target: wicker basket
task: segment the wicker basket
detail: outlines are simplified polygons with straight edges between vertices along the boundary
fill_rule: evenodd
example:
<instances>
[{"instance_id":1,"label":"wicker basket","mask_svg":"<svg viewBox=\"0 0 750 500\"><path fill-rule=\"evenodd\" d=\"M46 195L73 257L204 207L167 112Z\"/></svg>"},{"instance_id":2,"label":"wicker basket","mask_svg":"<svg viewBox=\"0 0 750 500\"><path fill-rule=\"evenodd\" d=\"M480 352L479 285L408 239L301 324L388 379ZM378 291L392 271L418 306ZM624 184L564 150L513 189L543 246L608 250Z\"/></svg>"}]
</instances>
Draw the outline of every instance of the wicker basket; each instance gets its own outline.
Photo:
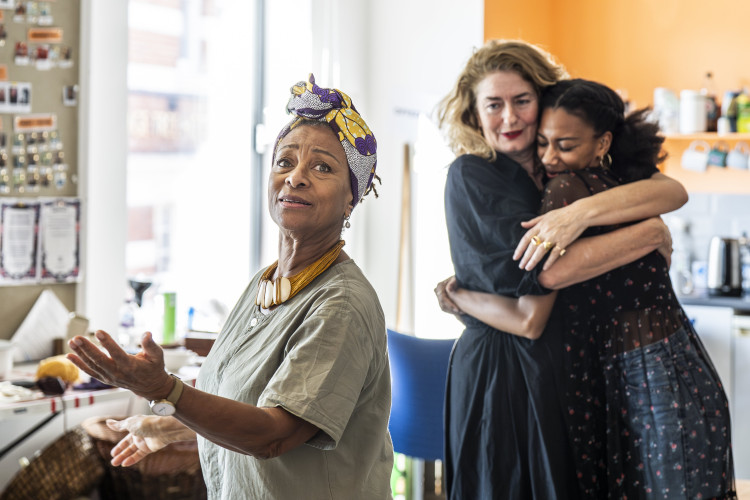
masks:
<instances>
[{"instance_id":1,"label":"wicker basket","mask_svg":"<svg viewBox=\"0 0 750 500\"><path fill-rule=\"evenodd\" d=\"M115 467L110 464L111 450L127 433L114 431L108 428L105 421L110 418L119 420L125 417L93 417L84 421L82 425L94 443L97 454L104 469L104 473L99 489L100 500L156 499L171 500L191 500L208 498L201 471L197 447L187 447L173 444L147 456L135 465L128 467Z\"/></svg>"},{"instance_id":2,"label":"wicker basket","mask_svg":"<svg viewBox=\"0 0 750 500\"><path fill-rule=\"evenodd\" d=\"M77 498L90 492L98 485L104 474L104 469L87 433L79 426L66 433L46 448L25 467L17 473L0 496L0 500L25 500L34 499L65 500Z\"/></svg>"}]
</instances>

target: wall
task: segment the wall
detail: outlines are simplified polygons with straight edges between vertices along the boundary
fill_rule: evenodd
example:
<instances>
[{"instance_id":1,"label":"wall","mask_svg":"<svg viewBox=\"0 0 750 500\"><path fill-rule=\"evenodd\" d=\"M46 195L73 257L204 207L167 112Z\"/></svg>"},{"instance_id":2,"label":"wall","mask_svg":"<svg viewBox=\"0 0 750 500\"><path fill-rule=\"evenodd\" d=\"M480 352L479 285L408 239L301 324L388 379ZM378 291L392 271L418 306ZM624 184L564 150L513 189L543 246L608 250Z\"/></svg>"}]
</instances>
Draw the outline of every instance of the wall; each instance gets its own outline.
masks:
<instances>
[{"instance_id":1,"label":"wall","mask_svg":"<svg viewBox=\"0 0 750 500\"><path fill-rule=\"evenodd\" d=\"M351 224L363 225L365 232L366 257L360 264L378 293L385 312L388 325L395 326L403 155L403 143L416 141L419 113L430 114L440 99L449 92L458 74L475 47L482 45L483 0L467 0L457 3L450 0L414 0L408 1L385 0L370 3L370 34L362 56L368 59L368 98L361 108L378 140L378 172L383 182L379 199L369 199L356 208ZM414 294L433 294L434 283L427 289L414 290ZM436 176L446 164L437 164L433 167Z\"/></svg>"},{"instance_id":2,"label":"wall","mask_svg":"<svg viewBox=\"0 0 750 500\"><path fill-rule=\"evenodd\" d=\"M79 84L79 73L81 61L79 54L80 11L79 2L71 2L66 6L55 4L51 7L55 27L63 28L63 46L72 46L74 66L65 69L57 67L47 71L38 70L34 65L22 66L14 63L14 42L27 39L27 30L35 26L29 23L14 23L12 10L2 10L7 38L4 46L0 51L0 63L7 65L8 79L17 82L30 82L32 86L32 113L54 113L57 118L57 128L64 147L65 160L69 168L68 174L70 181L59 191L53 187L41 188L38 192L12 193L6 197L17 198L35 198L49 196L76 196L79 190L74 180L79 177L78 124L78 107L64 106L61 101L61 92L64 85ZM74 283L56 284L9 286L0 287L0 338L11 338L43 291L51 289L69 311L75 310L77 290L80 286ZM0 123L10 142L13 136L13 114L8 113L0 117ZM29 51L35 44L29 42ZM10 153L11 162L16 155Z\"/></svg>"},{"instance_id":3,"label":"wall","mask_svg":"<svg viewBox=\"0 0 750 500\"><path fill-rule=\"evenodd\" d=\"M529 0L525 2L504 2L489 0L485 1L484 19L485 40L498 38L509 39L520 39L528 41L549 49L554 40L554 26L552 13L554 8L554 0Z\"/></svg>"},{"instance_id":4,"label":"wall","mask_svg":"<svg viewBox=\"0 0 750 500\"><path fill-rule=\"evenodd\" d=\"M628 1L568 0L561 2L533 0L534 8L504 5L488 0L485 6L485 39L520 37L546 47L567 67L572 76L593 79L618 89L625 89L638 107L652 103L653 87L662 86L678 91L685 88L700 88L706 71L713 71L718 91L750 84L750 70L745 63L747 49L750 45L750 31L746 29L750 14L750 3L733 0L716 0L708 3L703 0L632 0Z\"/></svg>"},{"instance_id":5,"label":"wall","mask_svg":"<svg viewBox=\"0 0 750 500\"><path fill-rule=\"evenodd\" d=\"M743 232L750 234L750 213L748 209L750 205L750 195L736 194L690 193L690 201L679 210L665 216L666 221L672 216L677 216L688 222L689 226L688 230L691 242L691 251L694 260L703 261L707 260L710 239L714 236L737 237L741 236Z\"/></svg>"}]
</instances>

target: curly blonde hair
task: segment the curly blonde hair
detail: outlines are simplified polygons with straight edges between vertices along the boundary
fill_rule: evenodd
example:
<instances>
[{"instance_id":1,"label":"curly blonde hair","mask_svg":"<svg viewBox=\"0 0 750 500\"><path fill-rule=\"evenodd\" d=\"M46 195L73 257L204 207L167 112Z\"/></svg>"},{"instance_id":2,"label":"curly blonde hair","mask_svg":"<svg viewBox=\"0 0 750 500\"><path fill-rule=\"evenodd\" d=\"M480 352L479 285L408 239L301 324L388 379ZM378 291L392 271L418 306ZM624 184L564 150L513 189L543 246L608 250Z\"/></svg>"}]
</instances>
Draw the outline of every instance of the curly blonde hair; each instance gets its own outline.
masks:
<instances>
[{"instance_id":1,"label":"curly blonde hair","mask_svg":"<svg viewBox=\"0 0 750 500\"><path fill-rule=\"evenodd\" d=\"M541 48L520 40L491 40L474 52L467 62L453 89L439 104L437 110L438 124L445 134L449 145L456 155L472 154L492 160L496 159L496 152L484 138L476 113L476 87L488 74L498 71L514 71L532 85L539 98L544 88L569 77L566 70L554 60L552 56Z\"/></svg>"}]
</instances>

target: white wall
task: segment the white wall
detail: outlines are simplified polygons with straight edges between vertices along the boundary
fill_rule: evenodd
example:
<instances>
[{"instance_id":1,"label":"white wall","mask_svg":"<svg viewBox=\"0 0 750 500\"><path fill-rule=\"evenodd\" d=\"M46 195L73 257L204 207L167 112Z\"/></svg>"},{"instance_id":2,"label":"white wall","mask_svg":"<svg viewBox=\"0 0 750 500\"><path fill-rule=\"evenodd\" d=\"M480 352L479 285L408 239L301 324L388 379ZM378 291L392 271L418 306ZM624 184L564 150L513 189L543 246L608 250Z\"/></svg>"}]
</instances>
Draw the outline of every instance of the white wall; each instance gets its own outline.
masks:
<instances>
[{"instance_id":1,"label":"white wall","mask_svg":"<svg viewBox=\"0 0 750 500\"><path fill-rule=\"evenodd\" d=\"M368 98L361 108L378 141L378 172L383 181L379 200L368 199L359 208L356 223L366 227L364 239L367 252L360 264L377 291L385 311L387 324L394 328L396 317L396 300L400 220L403 143L416 141L418 121L413 112L431 114L439 100L449 92L459 72L474 49L483 43L484 0L382 0L370 3L368 49L362 56L367 62ZM414 294L432 294L433 285L428 289L413 290ZM434 165L436 175L446 165ZM412 230L417 231L419 220L414 220Z\"/></svg>"}]
</instances>

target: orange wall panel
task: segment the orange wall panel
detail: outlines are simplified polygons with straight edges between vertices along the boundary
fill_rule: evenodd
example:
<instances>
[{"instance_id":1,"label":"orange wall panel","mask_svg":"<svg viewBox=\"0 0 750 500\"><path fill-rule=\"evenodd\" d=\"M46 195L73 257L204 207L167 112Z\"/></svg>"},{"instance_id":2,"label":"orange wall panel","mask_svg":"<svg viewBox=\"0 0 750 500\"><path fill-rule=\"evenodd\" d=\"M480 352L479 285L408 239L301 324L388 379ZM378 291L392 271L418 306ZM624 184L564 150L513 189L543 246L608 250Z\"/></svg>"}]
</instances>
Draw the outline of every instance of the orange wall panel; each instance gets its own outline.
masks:
<instances>
[{"instance_id":1,"label":"orange wall panel","mask_svg":"<svg viewBox=\"0 0 750 500\"><path fill-rule=\"evenodd\" d=\"M614 88L625 90L638 107L651 104L654 87L663 86L677 91L687 88L699 89L706 71L713 71L719 97L728 89L738 89L750 82L750 2L731 0L630 0L567 0L558 2L538 0L523 4L501 5L498 1L487 0L485 4L485 39L516 37L543 45L565 65L572 76L597 80Z\"/></svg>"},{"instance_id":2,"label":"orange wall panel","mask_svg":"<svg viewBox=\"0 0 750 500\"><path fill-rule=\"evenodd\" d=\"M553 0L529 0L514 2L508 2L497 0L485 0L485 40L494 39L522 39L548 49L552 41L552 18L548 14L552 10Z\"/></svg>"}]
</instances>

